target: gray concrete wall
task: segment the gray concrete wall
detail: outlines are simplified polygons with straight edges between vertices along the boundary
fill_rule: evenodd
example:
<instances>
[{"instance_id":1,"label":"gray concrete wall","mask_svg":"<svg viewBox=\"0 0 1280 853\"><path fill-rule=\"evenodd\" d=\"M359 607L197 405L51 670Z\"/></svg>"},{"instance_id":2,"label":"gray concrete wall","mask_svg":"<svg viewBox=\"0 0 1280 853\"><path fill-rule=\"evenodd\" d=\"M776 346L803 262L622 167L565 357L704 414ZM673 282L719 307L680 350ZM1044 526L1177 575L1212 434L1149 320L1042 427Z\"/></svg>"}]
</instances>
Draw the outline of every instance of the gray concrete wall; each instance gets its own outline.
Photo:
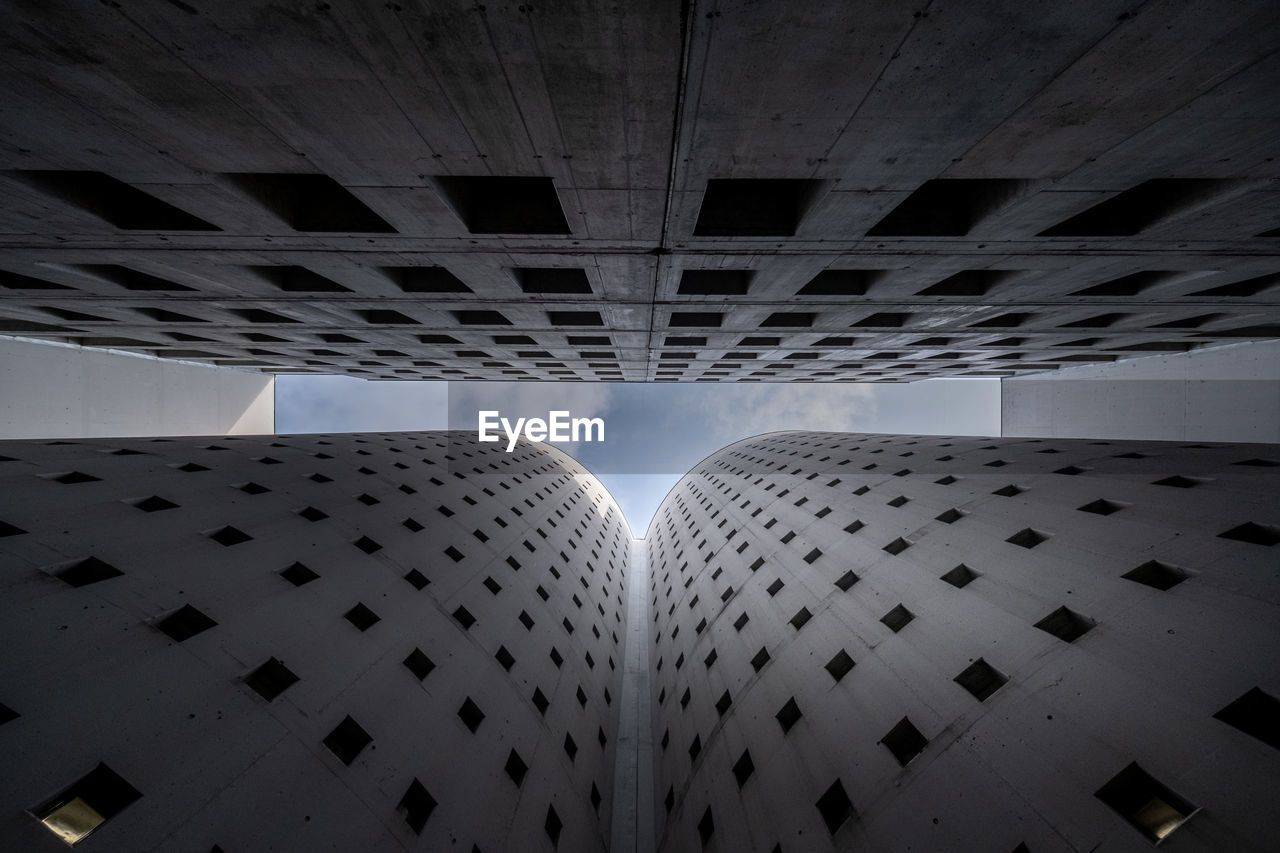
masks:
<instances>
[{"instance_id":1,"label":"gray concrete wall","mask_svg":"<svg viewBox=\"0 0 1280 853\"><path fill-rule=\"evenodd\" d=\"M1004 436L1183 440L1198 441L1280 442L1280 340L1204 349L1183 354L1155 356L1115 363L1077 367L1033 376L1004 378L1001 382L1001 429Z\"/></svg>"},{"instance_id":2,"label":"gray concrete wall","mask_svg":"<svg viewBox=\"0 0 1280 853\"><path fill-rule=\"evenodd\" d=\"M398 433L232 438L0 442L0 780L0 849L48 853L67 849L28 812L103 762L143 794L86 840L84 849L224 851L552 851L547 816L555 809L561 851L604 851L609 838L630 540L619 511L600 484L572 460L550 447L523 445L510 455L457 433ZM244 678L274 657L300 679L270 701L251 688ZM160 622L186 604L218 623L180 643L159 630ZM347 764L323 742L348 716L373 739ZM57 572L92 556L122 573L77 587L59 578ZM417 832L400 807L415 778L436 804ZM359 602L380 618L363 632L344 617ZM422 677L403 662L417 648L436 666ZM298 562L318 576L298 586L279 573ZM485 716L469 729L458 712L469 699ZM229 525L251 538L240 543L211 536ZM510 773L513 750L525 772Z\"/></svg>"},{"instance_id":3,"label":"gray concrete wall","mask_svg":"<svg viewBox=\"0 0 1280 853\"><path fill-rule=\"evenodd\" d=\"M0 337L0 439L198 435L270 434L274 432L274 375L90 349Z\"/></svg>"},{"instance_id":4,"label":"gray concrete wall","mask_svg":"<svg viewBox=\"0 0 1280 853\"><path fill-rule=\"evenodd\" d=\"M1000 376L1280 335L1278 44L1280 5L1275 0L905 3L900 0L557 2L303 3L131 0L128 4L7 2L0 38L0 158L0 331L225 364L386 379L568 379L594 381L912 381L925 376ZM446 179L466 176L542 178L548 212L529 221L481 228ZM711 181L737 181L746 203L724 200L730 227L699 228ZM576 269L579 287L529 287L522 269ZM1117 220L1054 231L1099 204L1119 205ZM455 280L414 287L399 268L439 267ZM311 179L331 190L281 198L275 181ZM751 278L709 286L695 274L737 270ZM797 181L778 194L757 180ZM341 221L305 221L322 209ZM125 215L163 204L164 215Z\"/></svg>"},{"instance_id":5,"label":"gray concrete wall","mask_svg":"<svg viewBox=\"0 0 1280 853\"><path fill-rule=\"evenodd\" d=\"M1274 850L1278 837L1271 813L1280 773L1274 710L1269 744L1213 716L1253 687L1280 698L1280 584L1275 570L1280 524L1280 446L1183 446L1172 443L924 437L793 432L762 435L727 447L692 470L662 504L648 532L656 824L660 851L1034 851L1038 853L1150 851L1152 843L1094 794L1132 762L1199 810L1161 844L1176 851ZM1064 605L1090 621L1089 631L1069 642L1036 626ZM979 699L954 680L981 658L1007 681ZM904 717L920 732L921 749L901 764L884 742ZM1155 560L1185 578L1164 590L1122 576ZM819 805L838 782L847 796L829 824ZM895 629L882 620L901 605L913 618ZM961 587L942 579L962 564L973 574ZM1259 526L1253 542L1225 535L1250 522ZM843 651L852 666L838 677L827 667ZM778 716L793 700L798 713L788 729Z\"/></svg>"}]
</instances>

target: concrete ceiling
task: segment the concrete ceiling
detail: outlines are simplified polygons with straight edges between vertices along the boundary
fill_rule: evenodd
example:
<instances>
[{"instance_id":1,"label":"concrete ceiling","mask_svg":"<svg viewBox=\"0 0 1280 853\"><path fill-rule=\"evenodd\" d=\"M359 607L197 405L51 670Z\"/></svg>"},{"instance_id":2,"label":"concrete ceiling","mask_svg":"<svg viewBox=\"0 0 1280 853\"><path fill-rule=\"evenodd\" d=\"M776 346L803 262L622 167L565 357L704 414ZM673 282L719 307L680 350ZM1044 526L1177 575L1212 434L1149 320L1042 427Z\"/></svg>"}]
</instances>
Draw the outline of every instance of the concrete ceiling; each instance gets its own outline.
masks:
<instances>
[{"instance_id":1,"label":"concrete ceiling","mask_svg":"<svg viewBox=\"0 0 1280 853\"><path fill-rule=\"evenodd\" d=\"M1002 375L1280 335L1280 5L1273 0L1029 2L719 2L375 2L0 2L0 186L0 332L281 372L347 373L372 378L760 381L908 380L929 376Z\"/></svg>"}]
</instances>

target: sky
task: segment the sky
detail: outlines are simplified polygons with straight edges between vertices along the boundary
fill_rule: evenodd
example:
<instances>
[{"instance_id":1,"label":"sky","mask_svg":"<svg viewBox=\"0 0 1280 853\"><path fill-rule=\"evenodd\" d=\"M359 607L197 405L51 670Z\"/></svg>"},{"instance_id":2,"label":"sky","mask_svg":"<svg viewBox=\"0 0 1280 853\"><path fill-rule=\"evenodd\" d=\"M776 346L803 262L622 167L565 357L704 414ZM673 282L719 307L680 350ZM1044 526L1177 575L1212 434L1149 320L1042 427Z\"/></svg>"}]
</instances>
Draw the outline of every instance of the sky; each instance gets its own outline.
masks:
<instances>
[{"instance_id":1,"label":"sky","mask_svg":"<svg viewBox=\"0 0 1280 853\"><path fill-rule=\"evenodd\" d=\"M547 419L550 411L568 411L573 418L602 418L605 440L556 443L598 477L614 497L636 536L643 537L655 510L680 477L705 457L738 440L773 431L793 429L904 434L999 435L999 379L939 379L900 384L874 383L750 383L700 384L372 381L342 376L279 375L276 382L276 431L284 433L477 429L479 411L497 411L513 427L519 417ZM507 444L499 426L500 447Z\"/></svg>"}]
</instances>

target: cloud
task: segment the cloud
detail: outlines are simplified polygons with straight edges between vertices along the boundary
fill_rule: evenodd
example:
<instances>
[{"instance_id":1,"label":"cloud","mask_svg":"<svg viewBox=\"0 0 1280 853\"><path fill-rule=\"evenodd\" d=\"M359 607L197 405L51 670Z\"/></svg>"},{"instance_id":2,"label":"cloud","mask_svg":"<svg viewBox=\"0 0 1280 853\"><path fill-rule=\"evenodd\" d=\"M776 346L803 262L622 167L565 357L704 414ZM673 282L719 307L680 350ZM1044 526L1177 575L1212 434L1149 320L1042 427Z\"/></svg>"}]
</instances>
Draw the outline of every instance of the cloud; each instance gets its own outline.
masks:
<instances>
[{"instance_id":1,"label":"cloud","mask_svg":"<svg viewBox=\"0 0 1280 853\"><path fill-rule=\"evenodd\" d=\"M867 384L787 385L778 384L734 385L723 389L724 393L707 393L694 402L705 419L706 428L725 444L757 434L782 430L855 431L875 418L878 406L875 386Z\"/></svg>"},{"instance_id":2,"label":"cloud","mask_svg":"<svg viewBox=\"0 0 1280 853\"><path fill-rule=\"evenodd\" d=\"M372 382L352 377L331 375L305 376L279 375L276 382L276 428L279 433L388 431L417 431L447 428L444 415L447 382Z\"/></svg>"}]
</instances>

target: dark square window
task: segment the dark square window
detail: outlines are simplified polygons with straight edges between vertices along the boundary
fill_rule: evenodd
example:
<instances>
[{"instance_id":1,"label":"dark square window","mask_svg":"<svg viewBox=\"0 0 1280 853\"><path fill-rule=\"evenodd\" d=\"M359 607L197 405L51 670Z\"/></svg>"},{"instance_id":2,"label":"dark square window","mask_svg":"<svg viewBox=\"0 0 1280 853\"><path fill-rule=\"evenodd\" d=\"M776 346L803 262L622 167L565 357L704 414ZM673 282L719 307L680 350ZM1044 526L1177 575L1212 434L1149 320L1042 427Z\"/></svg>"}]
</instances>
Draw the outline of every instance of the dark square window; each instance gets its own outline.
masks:
<instances>
[{"instance_id":1,"label":"dark square window","mask_svg":"<svg viewBox=\"0 0 1280 853\"><path fill-rule=\"evenodd\" d=\"M1195 806L1166 787L1135 763L1131 763L1096 792L1095 796L1119 814L1150 841L1159 842L1176 829L1196 811Z\"/></svg>"},{"instance_id":2,"label":"dark square window","mask_svg":"<svg viewBox=\"0 0 1280 853\"><path fill-rule=\"evenodd\" d=\"M704 847L708 844L714 834L714 822L710 806L708 806L699 821L697 826L701 843Z\"/></svg>"},{"instance_id":3,"label":"dark square window","mask_svg":"<svg viewBox=\"0 0 1280 853\"><path fill-rule=\"evenodd\" d=\"M177 642L182 642L219 624L200 611L188 604L171 613L156 623L158 629Z\"/></svg>"},{"instance_id":4,"label":"dark square window","mask_svg":"<svg viewBox=\"0 0 1280 853\"><path fill-rule=\"evenodd\" d=\"M751 664L754 670L758 672L769 662L770 656L766 648L762 647L751 660Z\"/></svg>"},{"instance_id":5,"label":"dark square window","mask_svg":"<svg viewBox=\"0 0 1280 853\"><path fill-rule=\"evenodd\" d=\"M775 716L784 734L789 732L794 725L800 720L802 714L793 696L783 706L776 714Z\"/></svg>"},{"instance_id":6,"label":"dark square window","mask_svg":"<svg viewBox=\"0 0 1280 853\"><path fill-rule=\"evenodd\" d=\"M271 491L270 489L253 482L247 482L236 487L243 492L252 495L263 494Z\"/></svg>"},{"instance_id":7,"label":"dark square window","mask_svg":"<svg viewBox=\"0 0 1280 853\"><path fill-rule=\"evenodd\" d=\"M404 666L420 681L424 680L434 669L436 665L426 654L416 647L403 661Z\"/></svg>"},{"instance_id":8,"label":"dark square window","mask_svg":"<svg viewBox=\"0 0 1280 853\"><path fill-rule=\"evenodd\" d=\"M1217 719L1247 734L1276 749L1280 749L1280 700L1257 687L1253 687L1212 716Z\"/></svg>"},{"instance_id":9,"label":"dark square window","mask_svg":"<svg viewBox=\"0 0 1280 853\"><path fill-rule=\"evenodd\" d=\"M412 532L419 532L424 529L423 525L412 518L407 518L401 522L403 526L410 530Z\"/></svg>"},{"instance_id":10,"label":"dark square window","mask_svg":"<svg viewBox=\"0 0 1280 853\"><path fill-rule=\"evenodd\" d=\"M469 310L457 310L451 312L460 325L477 325L481 326L498 325L511 325L511 321L498 311L488 310L471 309Z\"/></svg>"},{"instance_id":11,"label":"dark square window","mask_svg":"<svg viewBox=\"0 0 1280 853\"><path fill-rule=\"evenodd\" d=\"M821 185L821 181L809 179L738 179L708 179L693 236L794 236L810 200Z\"/></svg>"},{"instance_id":12,"label":"dark square window","mask_svg":"<svg viewBox=\"0 0 1280 853\"><path fill-rule=\"evenodd\" d=\"M553 846L556 847L562 831L563 824L554 807L549 805L544 823L544 829Z\"/></svg>"},{"instance_id":13,"label":"dark square window","mask_svg":"<svg viewBox=\"0 0 1280 853\"><path fill-rule=\"evenodd\" d=\"M244 678L245 683L267 701L272 701L283 692L299 680L298 676L291 671L275 657L272 657Z\"/></svg>"},{"instance_id":14,"label":"dark square window","mask_svg":"<svg viewBox=\"0 0 1280 853\"><path fill-rule=\"evenodd\" d=\"M807 607L803 607L791 618L790 622L796 630L800 630L811 619L812 615Z\"/></svg>"},{"instance_id":15,"label":"dark square window","mask_svg":"<svg viewBox=\"0 0 1280 853\"><path fill-rule=\"evenodd\" d=\"M839 828L854 814L853 806L840 780L836 779L815 804L821 815L830 833L834 835Z\"/></svg>"},{"instance_id":16,"label":"dark square window","mask_svg":"<svg viewBox=\"0 0 1280 853\"><path fill-rule=\"evenodd\" d=\"M953 680L980 701L984 701L1009 680L992 667L984 659L979 658L953 679Z\"/></svg>"},{"instance_id":17,"label":"dark square window","mask_svg":"<svg viewBox=\"0 0 1280 853\"><path fill-rule=\"evenodd\" d=\"M406 822L415 834L421 834L437 803L418 779L414 778L397 806L397 812L403 816Z\"/></svg>"},{"instance_id":18,"label":"dark square window","mask_svg":"<svg viewBox=\"0 0 1280 853\"><path fill-rule=\"evenodd\" d=\"M1034 627L1051 634L1069 644L1082 636L1094 627L1095 623L1090 619L1063 606L1057 609L1036 623Z\"/></svg>"},{"instance_id":19,"label":"dark square window","mask_svg":"<svg viewBox=\"0 0 1280 853\"><path fill-rule=\"evenodd\" d=\"M759 324L761 328L772 327L805 328L811 327L817 315L811 312L773 312Z\"/></svg>"},{"instance_id":20,"label":"dark square window","mask_svg":"<svg viewBox=\"0 0 1280 853\"><path fill-rule=\"evenodd\" d=\"M552 326L605 326L604 320L598 311L546 311L548 320Z\"/></svg>"},{"instance_id":21,"label":"dark square window","mask_svg":"<svg viewBox=\"0 0 1280 853\"><path fill-rule=\"evenodd\" d=\"M549 706L549 702L539 688L536 688L532 696L532 701L539 713L544 715Z\"/></svg>"},{"instance_id":22,"label":"dark square window","mask_svg":"<svg viewBox=\"0 0 1280 853\"><path fill-rule=\"evenodd\" d=\"M682 271L678 291L680 295L707 295L738 296L747 295L753 273L748 270L719 269L703 270L687 270ZM671 345L671 338L667 338L667 344ZM705 339L698 345L705 345Z\"/></svg>"},{"instance_id":23,"label":"dark square window","mask_svg":"<svg viewBox=\"0 0 1280 853\"><path fill-rule=\"evenodd\" d=\"M316 522L328 518L328 515L322 511L312 506L308 506L298 511L298 515L307 520L312 522Z\"/></svg>"},{"instance_id":24,"label":"dark square window","mask_svg":"<svg viewBox=\"0 0 1280 853\"><path fill-rule=\"evenodd\" d=\"M56 571L53 575L73 587L81 587L124 575L122 571L99 559L91 556L71 563Z\"/></svg>"},{"instance_id":25,"label":"dark square window","mask_svg":"<svg viewBox=\"0 0 1280 853\"><path fill-rule=\"evenodd\" d=\"M404 575L404 579L416 589L421 590L425 588L431 582L418 569L412 569Z\"/></svg>"},{"instance_id":26,"label":"dark square window","mask_svg":"<svg viewBox=\"0 0 1280 853\"><path fill-rule=\"evenodd\" d=\"M517 787L521 786L527 772L528 768L526 764L519 755L513 748L509 753L504 769L508 776Z\"/></svg>"},{"instance_id":27,"label":"dark square window","mask_svg":"<svg viewBox=\"0 0 1280 853\"><path fill-rule=\"evenodd\" d=\"M958 588L962 588L974 580L978 575L964 564L960 564L940 577L942 580Z\"/></svg>"},{"instance_id":28,"label":"dark square window","mask_svg":"<svg viewBox=\"0 0 1280 853\"><path fill-rule=\"evenodd\" d=\"M905 606L900 603L883 616L880 621L896 633L900 631L910 622L914 619L914 615Z\"/></svg>"},{"instance_id":29,"label":"dark square window","mask_svg":"<svg viewBox=\"0 0 1280 853\"><path fill-rule=\"evenodd\" d=\"M872 284L886 272L879 270L838 269L829 269L818 274L799 290L797 295L806 296L864 296Z\"/></svg>"},{"instance_id":30,"label":"dark square window","mask_svg":"<svg viewBox=\"0 0 1280 853\"><path fill-rule=\"evenodd\" d=\"M741 631L744 626L746 625L749 620L748 614L744 612L734 621L733 626L736 631Z\"/></svg>"},{"instance_id":31,"label":"dark square window","mask_svg":"<svg viewBox=\"0 0 1280 853\"><path fill-rule=\"evenodd\" d=\"M822 551L814 547L804 558L805 562L809 564L813 563L822 556Z\"/></svg>"},{"instance_id":32,"label":"dark square window","mask_svg":"<svg viewBox=\"0 0 1280 853\"><path fill-rule=\"evenodd\" d=\"M357 723L350 716L346 716L340 724L322 741L344 764L349 765L372 740L371 736Z\"/></svg>"},{"instance_id":33,"label":"dark square window","mask_svg":"<svg viewBox=\"0 0 1280 853\"><path fill-rule=\"evenodd\" d=\"M575 760L578 749L576 743L570 734L566 733L565 739L563 745L564 750L566 754L571 762Z\"/></svg>"},{"instance_id":34,"label":"dark square window","mask_svg":"<svg viewBox=\"0 0 1280 853\"><path fill-rule=\"evenodd\" d=\"M318 574L300 562L295 562L279 572L280 576L296 586L301 586L319 578Z\"/></svg>"},{"instance_id":35,"label":"dark square window","mask_svg":"<svg viewBox=\"0 0 1280 853\"><path fill-rule=\"evenodd\" d=\"M221 545L228 547L243 543L252 540L252 537L236 528L230 525L205 533L209 538Z\"/></svg>"},{"instance_id":36,"label":"dark square window","mask_svg":"<svg viewBox=\"0 0 1280 853\"><path fill-rule=\"evenodd\" d=\"M715 704L715 707L719 715L722 716L727 712L732 703L732 699L728 690L725 690Z\"/></svg>"},{"instance_id":37,"label":"dark square window","mask_svg":"<svg viewBox=\"0 0 1280 853\"><path fill-rule=\"evenodd\" d=\"M689 312L673 311L668 322L669 327L705 327L720 328L722 321L722 314L718 312Z\"/></svg>"},{"instance_id":38,"label":"dark square window","mask_svg":"<svg viewBox=\"0 0 1280 853\"><path fill-rule=\"evenodd\" d=\"M1268 547L1280 543L1280 528L1268 525L1263 525L1252 522L1248 522L1221 533L1217 537Z\"/></svg>"},{"instance_id":39,"label":"dark square window","mask_svg":"<svg viewBox=\"0 0 1280 853\"><path fill-rule=\"evenodd\" d=\"M382 549L382 547L379 543L366 536L362 536L357 540L353 544L362 551L367 554L372 554Z\"/></svg>"},{"instance_id":40,"label":"dark square window","mask_svg":"<svg viewBox=\"0 0 1280 853\"><path fill-rule=\"evenodd\" d=\"M1008 537L1005 541L1027 549L1031 549L1036 547L1048 539L1050 535L1028 528L1024 529Z\"/></svg>"},{"instance_id":41,"label":"dark square window","mask_svg":"<svg viewBox=\"0 0 1280 853\"><path fill-rule=\"evenodd\" d=\"M362 603L358 603L343 615L345 618L360 631L365 631L381 620L375 613Z\"/></svg>"},{"instance_id":42,"label":"dark square window","mask_svg":"<svg viewBox=\"0 0 1280 853\"><path fill-rule=\"evenodd\" d=\"M745 749L733 766L732 770L738 787L741 789L753 773L755 768L749 751Z\"/></svg>"},{"instance_id":43,"label":"dark square window","mask_svg":"<svg viewBox=\"0 0 1280 853\"><path fill-rule=\"evenodd\" d=\"M105 173L85 170L22 170L9 173L12 177L70 205L80 208L122 230L155 231L217 231L221 229L142 190Z\"/></svg>"},{"instance_id":44,"label":"dark square window","mask_svg":"<svg viewBox=\"0 0 1280 853\"><path fill-rule=\"evenodd\" d=\"M883 547L883 550L892 555L897 555L909 548L911 543L900 537Z\"/></svg>"},{"instance_id":45,"label":"dark square window","mask_svg":"<svg viewBox=\"0 0 1280 853\"><path fill-rule=\"evenodd\" d=\"M485 718L485 714L480 709L469 697L466 697L458 710L457 715L471 732L475 733Z\"/></svg>"},{"instance_id":46,"label":"dark square window","mask_svg":"<svg viewBox=\"0 0 1280 853\"><path fill-rule=\"evenodd\" d=\"M843 591L847 592L860 578L851 570L844 573L840 578L835 581L835 585Z\"/></svg>"},{"instance_id":47,"label":"dark square window","mask_svg":"<svg viewBox=\"0 0 1280 853\"><path fill-rule=\"evenodd\" d=\"M936 520L945 523L950 524L954 523L964 517L964 513L956 508L951 508L936 516Z\"/></svg>"},{"instance_id":48,"label":"dark square window","mask_svg":"<svg viewBox=\"0 0 1280 853\"><path fill-rule=\"evenodd\" d=\"M833 656L824 667L838 684L854 666L854 662L845 650L842 649Z\"/></svg>"},{"instance_id":49,"label":"dark square window","mask_svg":"<svg viewBox=\"0 0 1280 853\"><path fill-rule=\"evenodd\" d=\"M434 266L422 267L381 267L381 270L385 273L406 293L471 293L471 289L445 268Z\"/></svg>"},{"instance_id":50,"label":"dark square window","mask_svg":"<svg viewBox=\"0 0 1280 853\"><path fill-rule=\"evenodd\" d=\"M867 232L867 236L965 236L987 216L1013 199L1024 187L1026 182L1012 179L934 179L925 182Z\"/></svg>"},{"instance_id":51,"label":"dark square window","mask_svg":"<svg viewBox=\"0 0 1280 853\"><path fill-rule=\"evenodd\" d=\"M1168 590L1188 579L1189 573L1183 569L1157 561L1151 560L1124 574L1122 578L1146 585L1159 590Z\"/></svg>"},{"instance_id":52,"label":"dark square window","mask_svg":"<svg viewBox=\"0 0 1280 853\"><path fill-rule=\"evenodd\" d=\"M394 233L395 229L344 187L326 175L310 173L238 173L226 176L236 185L296 231L309 232Z\"/></svg>"},{"instance_id":53,"label":"dark square window","mask_svg":"<svg viewBox=\"0 0 1280 853\"><path fill-rule=\"evenodd\" d=\"M477 234L567 234L571 233L552 179L546 177L467 176L442 176L435 179L438 187L459 215L470 233Z\"/></svg>"},{"instance_id":54,"label":"dark square window","mask_svg":"<svg viewBox=\"0 0 1280 853\"><path fill-rule=\"evenodd\" d=\"M690 756L691 762L696 760L701 751L701 742L700 735L695 735L695 736L688 750Z\"/></svg>"},{"instance_id":55,"label":"dark square window","mask_svg":"<svg viewBox=\"0 0 1280 853\"><path fill-rule=\"evenodd\" d=\"M452 614L453 618L465 629L469 629L476 621L475 617L463 606L459 606Z\"/></svg>"},{"instance_id":56,"label":"dark square window","mask_svg":"<svg viewBox=\"0 0 1280 853\"><path fill-rule=\"evenodd\" d=\"M1104 200L1058 224L1040 232L1037 236L1051 237L1068 236L1133 236L1154 224L1220 192L1227 185L1225 181L1210 179L1164 178L1148 180Z\"/></svg>"},{"instance_id":57,"label":"dark square window","mask_svg":"<svg viewBox=\"0 0 1280 853\"><path fill-rule=\"evenodd\" d=\"M444 553L448 556L455 562L460 562L465 556L453 546L450 546L445 549Z\"/></svg>"},{"instance_id":58,"label":"dark square window","mask_svg":"<svg viewBox=\"0 0 1280 853\"><path fill-rule=\"evenodd\" d=\"M995 491L991 494L1008 497L1016 496L1024 491L1023 489L1015 485L1009 484Z\"/></svg>"},{"instance_id":59,"label":"dark square window","mask_svg":"<svg viewBox=\"0 0 1280 853\"><path fill-rule=\"evenodd\" d=\"M156 512L176 508L180 505L161 497L154 495L132 502L133 506L145 512Z\"/></svg>"},{"instance_id":60,"label":"dark square window","mask_svg":"<svg viewBox=\"0 0 1280 853\"><path fill-rule=\"evenodd\" d=\"M887 747L901 766L905 766L926 747L927 741L920 731L912 724L908 718L904 717L882 738L881 743Z\"/></svg>"},{"instance_id":61,"label":"dark square window","mask_svg":"<svg viewBox=\"0 0 1280 853\"><path fill-rule=\"evenodd\" d=\"M495 658L504 669L508 671L513 667L516 661L509 651L504 646L500 646L498 650L495 654Z\"/></svg>"}]
</instances>

